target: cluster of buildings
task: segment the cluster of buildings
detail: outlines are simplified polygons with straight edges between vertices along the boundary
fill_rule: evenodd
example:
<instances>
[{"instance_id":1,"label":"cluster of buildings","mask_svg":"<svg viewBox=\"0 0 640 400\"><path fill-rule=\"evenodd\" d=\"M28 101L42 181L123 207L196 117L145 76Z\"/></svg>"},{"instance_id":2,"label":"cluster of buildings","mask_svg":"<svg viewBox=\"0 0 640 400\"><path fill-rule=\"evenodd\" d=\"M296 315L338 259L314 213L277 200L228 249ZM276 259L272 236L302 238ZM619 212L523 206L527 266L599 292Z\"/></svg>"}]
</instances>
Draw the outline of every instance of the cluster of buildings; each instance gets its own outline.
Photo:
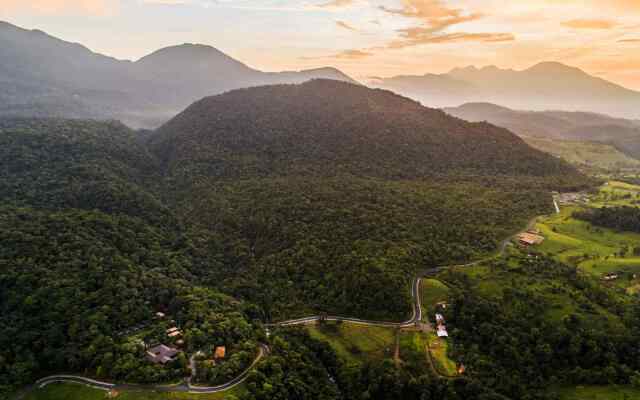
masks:
<instances>
[{"instance_id":1,"label":"cluster of buildings","mask_svg":"<svg viewBox=\"0 0 640 400\"><path fill-rule=\"evenodd\" d=\"M555 194L554 198L560 205L583 204L589 203L589 197L587 193L581 192L574 192L570 193L561 193Z\"/></svg>"}]
</instances>

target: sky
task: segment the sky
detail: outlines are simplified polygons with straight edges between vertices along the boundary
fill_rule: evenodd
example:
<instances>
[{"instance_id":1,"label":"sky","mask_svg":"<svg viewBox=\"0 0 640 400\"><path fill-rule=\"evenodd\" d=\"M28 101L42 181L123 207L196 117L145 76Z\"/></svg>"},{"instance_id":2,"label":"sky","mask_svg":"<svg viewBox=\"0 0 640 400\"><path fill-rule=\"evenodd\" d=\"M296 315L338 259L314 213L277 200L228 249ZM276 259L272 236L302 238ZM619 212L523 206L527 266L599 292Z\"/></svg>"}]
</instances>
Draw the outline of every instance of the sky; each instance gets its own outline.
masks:
<instances>
[{"instance_id":1,"label":"sky","mask_svg":"<svg viewBox=\"0 0 640 400\"><path fill-rule=\"evenodd\" d=\"M581 68L587 72L635 90L640 90L640 0L0 0L0 19L30 29L40 29L65 40L80 42L94 51L122 59L137 59L162 47L184 43L201 43L210 45L255 68L267 71L294 70L332 65L363 82L370 78L409 74L444 73L455 67L495 65L502 68L524 69L543 61L557 61Z\"/></svg>"}]
</instances>

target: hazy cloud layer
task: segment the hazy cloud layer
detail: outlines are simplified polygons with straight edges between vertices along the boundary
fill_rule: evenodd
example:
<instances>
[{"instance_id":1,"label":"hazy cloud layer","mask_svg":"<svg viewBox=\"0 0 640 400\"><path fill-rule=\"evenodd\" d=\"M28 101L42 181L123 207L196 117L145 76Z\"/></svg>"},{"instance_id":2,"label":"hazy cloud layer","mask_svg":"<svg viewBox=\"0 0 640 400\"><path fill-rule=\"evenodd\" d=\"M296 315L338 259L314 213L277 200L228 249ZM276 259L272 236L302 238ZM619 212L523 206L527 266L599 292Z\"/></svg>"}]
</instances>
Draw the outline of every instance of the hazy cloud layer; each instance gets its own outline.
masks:
<instances>
[{"instance_id":1,"label":"hazy cloud layer","mask_svg":"<svg viewBox=\"0 0 640 400\"><path fill-rule=\"evenodd\" d=\"M609 20L595 19L574 19L562 23L563 26L576 29L610 29L618 25L614 22Z\"/></svg>"},{"instance_id":2,"label":"hazy cloud layer","mask_svg":"<svg viewBox=\"0 0 640 400\"><path fill-rule=\"evenodd\" d=\"M56 14L74 14L109 15L115 12L118 6L119 0L0 0L0 9L1 13L26 12L55 15Z\"/></svg>"}]
</instances>

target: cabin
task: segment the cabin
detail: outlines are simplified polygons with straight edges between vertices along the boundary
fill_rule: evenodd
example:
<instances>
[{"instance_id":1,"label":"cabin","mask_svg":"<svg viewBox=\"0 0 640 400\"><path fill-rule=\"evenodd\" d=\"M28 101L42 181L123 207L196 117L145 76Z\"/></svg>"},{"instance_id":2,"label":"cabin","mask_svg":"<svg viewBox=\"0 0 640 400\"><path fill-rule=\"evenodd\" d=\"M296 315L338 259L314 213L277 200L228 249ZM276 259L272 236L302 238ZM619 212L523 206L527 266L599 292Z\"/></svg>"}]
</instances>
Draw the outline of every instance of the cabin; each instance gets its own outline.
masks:
<instances>
[{"instance_id":1,"label":"cabin","mask_svg":"<svg viewBox=\"0 0 640 400\"><path fill-rule=\"evenodd\" d=\"M518 241L521 245L526 246L532 246L541 244L544 240L544 237L540 235L527 232L518 235Z\"/></svg>"},{"instance_id":2,"label":"cabin","mask_svg":"<svg viewBox=\"0 0 640 400\"><path fill-rule=\"evenodd\" d=\"M226 347L224 346L218 346L215 350L214 354L214 358L217 359L224 359L226 355Z\"/></svg>"},{"instance_id":3,"label":"cabin","mask_svg":"<svg viewBox=\"0 0 640 400\"><path fill-rule=\"evenodd\" d=\"M175 360L176 357L179 352L176 348L171 347L161 344L147 350L147 359L157 364L166 364Z\"/></svg>"},{"instance_id":4,"label":"cabin","mask_svg":"<svg viewBox=\"0 0 640 400\"><path fill-rule=\"evenodd\" d=\"M445 325L441 324L440 323L437 327L437 336L440 337L447 337L449 336Z\"/></svg>"},{"instance_id":5,"label":"cabin","mask_svg":"<svg viewBox=\"0 0 640 400\"><path fill-rule=\"evenodd\" d=\"M444 324L445 321L443 315L439 313L437 313L435 314L436 322L440 324Z\"/></svg>"},{"instance_id":6,"label":"cabin","mask_svg":"<svg viewBox=\"0 0 640 400\"><path fill-rule=\"evenodd\" d=\"M177 337L182 335L182 333L177 327L173 327L169 329L168 328L166 332L168 337L173 338Z\"/></svg>"}]
</instances>

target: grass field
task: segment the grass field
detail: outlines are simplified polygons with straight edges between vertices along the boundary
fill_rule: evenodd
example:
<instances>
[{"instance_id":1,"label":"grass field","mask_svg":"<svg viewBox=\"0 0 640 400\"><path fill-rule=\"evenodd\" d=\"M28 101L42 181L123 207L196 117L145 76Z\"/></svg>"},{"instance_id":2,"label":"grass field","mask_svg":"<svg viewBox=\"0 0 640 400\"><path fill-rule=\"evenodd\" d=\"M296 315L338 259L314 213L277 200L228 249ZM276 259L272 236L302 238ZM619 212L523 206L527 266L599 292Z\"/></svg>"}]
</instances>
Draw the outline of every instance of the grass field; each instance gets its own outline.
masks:
<instances>
[{"instance_id":1,"label":"grass field","mask_svg":"<svg viewBox=\"0 0 640 400\"><path fill-rule=\"evenodd\" d=\"M448 343L446 339L439 338L434 334L429 334L428 339L431 356L434 366L438 373L444 376L452 377L457 375L457 368L456 363L449 358L447 353Z\"/></svg>"},{"instance_id":2,"label":"grass field","mask_svg":"<svg viewBox=\"0 0 640 400\"><path fill-rule=\"evenodd\" d=\"M438 280L434 279L424 279L421 281L420 294L421 298L420 298L423 309L423 320L427 320L430 316L432 319L435 312L435 305L439 302L446 301L448 297L450 290L445 284Z\"/></svg>"},{"instance_id":3,"label":"grass field","mask_svg":"<svg viewBox=\"0 0 640 400\"><path fill-rule=\"evenodd\" d=\"M427 355L428 334L420 331L400 331L400 359L404 362L417 367L422 370L428 367L428 353Z\"/></svg>"},{"instance_id":4,"label":"grass field","mask_svg":"<svg viewBox=\"0 0 640 400\"><path fill-rule=\"evenodd\" d=\"M609 181L607 184L601 187L598 194L593 199L592 205L597 207L608 206L640 206L640 186L616 181Z\"/></svg>"},{"instance_id":5,"label":"grass field","mask_svg":"<svg viewBox=\"0 0 640 400\"><path fill-rule=\"evenodd\" d=\"M596 227L586 222L571 217L572 213L580 209L578 206L562 207L561 213L538 219L537 227L546 238L544 243L536 248L566 263L577 266L586 272L599 277L612 272L621 272L625 275L618 283L622 286L627 287L640 283L631 280L633 274L640 274L640 257L633 256L630 249L640 243L640 235L628 232L616 232L612 230ZM627 250L627 255L623 257L616 255L623 249Z\"/></svg>"},{"instance_id":6,"label":"grass field","mask_svg":"<svg viewBox=\"0 0 640 400\"><path fill-rule=\"evenodd\" d=\"M46 386L45 388L38 389L26 396L24 400L103 400L109 398L106 391L90 388L83 385L71 383L55 383ZM115 398L119 400L223 400L231 395L238 396L245 390L242 384L227 391L219 393L207 394L171 393L165 393L146 391L142 392L138 391L128 391L120 392Z\"/></svg>"},{"instance_id":7,"label":"grass field","mask_svg":"<svg viewBox=\"0 0 640 400\"><path fill-rule=\"evenodd\" d=\"M565 388L558 390L560 400L640 400L640 389L636 389L628 386L616 386L581 386L570 388Z\"/></svg>"},{"instance_id":8,"label":"grass field","mask_svg":"<svg viewBox=\"0 0 640 400\"><path fill-rule=\"evenodd\" d=\"M382 327L368 326L344 322L345 323L327 322L325 324L308 326L307 328L311 336L317 339L328 342L340 357L349 363L361 363L368 360L378 360L389 357L393 357L393 353L395 342L395 329Z\"/></svg>"}]
</instances>

